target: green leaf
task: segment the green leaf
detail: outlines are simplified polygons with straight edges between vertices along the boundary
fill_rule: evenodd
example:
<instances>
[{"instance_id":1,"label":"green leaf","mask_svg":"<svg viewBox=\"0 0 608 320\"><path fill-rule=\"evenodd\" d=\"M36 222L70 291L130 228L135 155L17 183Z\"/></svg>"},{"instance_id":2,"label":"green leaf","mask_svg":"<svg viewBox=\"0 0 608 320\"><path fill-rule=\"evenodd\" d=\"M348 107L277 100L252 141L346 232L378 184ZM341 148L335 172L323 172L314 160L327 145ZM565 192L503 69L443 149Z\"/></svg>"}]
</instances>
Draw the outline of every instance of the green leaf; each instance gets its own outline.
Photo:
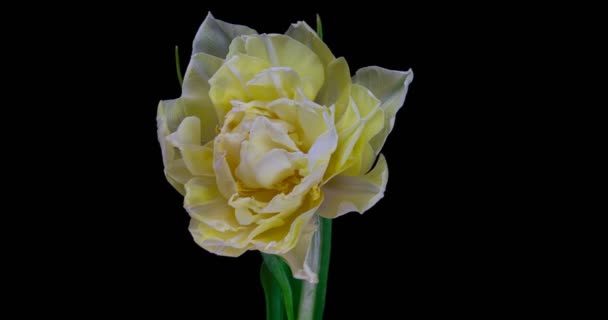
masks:
<instances>
[{"instance_id":1,"label":"green leaf","mask_svg":"<svg viewBox=\"0 0 608 320\"><path fill-rule=\"evenodd\" d=\"M285 320L285 312L281 294L280 288L277 282L272 275L268 269L264 261L261 266L260 277L262 285L264 290L266 305L266 320Z\"/></svg>"},{"instance_id":2,"label":"green leaf","mask_svg":"<svg viewBox=\"0 0 608 320\"><path fill-rule=\"evenodd\" d=\"M294 315L297 315L299 311L300 304L299 303L301 295L302 280L301 280L294 278L289 267L286 263L282 263L284 268L288 274L293 295L294 309Z\"/></svg>"},{"instance_id":3,"label":"green leaf","mask_svg":"<svg viewBox=\"0 0 608 320\"><path fill-rule=\"evenodd\" d=\"M321 19L318 13L316 16L316 26L317 30L316 30L318 35L321 40L323 39L323 32Z\"/></svg>"},{"instance_id":4,"label":"green leaf","mask_svg":"<svg viewBox=\"0 0 608 320\"><path fill-rule=\"evenodd\" d=\"M285 308L287 315L288 320L295 320L293 302L294 302L292 290L290 282L290 278L292 278L291 273L288 272L288 267L284 261L278 256L269 254L262 253L263 259L265 264L279 286L281 290L283 296Z\"/></svg>"},{"instance_id":5,"label":"green leaf","mask_svg":"<svg viewBox=\"0 0 608 320\"><path fill-rule=\"evenodd\" d=\"M175 57L176 67L177 77L181 88L183 82L183 78L182 75L180 62L179 57L179 50L177 44L175 47Z\"/></svg>"},{"instance_id":6,"label":"green leaf","mask_svg":"<svg viewBox=\"0 0 608 320\"><path fill-rule=\"evenodd\" d=\"M318 280L316 291L314 314L313 319L318 320L322 320L326 297L326 292L328 280L328 275L330 258L332 229L332 220L330 219L320 217L319 232L321 233L320 266L318 274Z\"/></svg>"}]
</instances>

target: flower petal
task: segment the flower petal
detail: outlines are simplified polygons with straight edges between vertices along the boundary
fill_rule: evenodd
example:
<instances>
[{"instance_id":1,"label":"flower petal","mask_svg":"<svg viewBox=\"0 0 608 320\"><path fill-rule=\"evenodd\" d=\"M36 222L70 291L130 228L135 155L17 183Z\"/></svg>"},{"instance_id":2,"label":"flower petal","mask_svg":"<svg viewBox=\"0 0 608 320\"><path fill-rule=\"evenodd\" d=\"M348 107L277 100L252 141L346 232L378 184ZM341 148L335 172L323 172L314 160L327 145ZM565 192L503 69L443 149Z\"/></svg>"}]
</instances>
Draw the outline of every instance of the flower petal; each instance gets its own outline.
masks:
<instances>
[{"instance_id":1,"label":"flower petal","mask_svg":"<svg viewBox=\"0 0 608 320\"><path fill-rule=\"evenodd\" d=\"M218 188L222 195L227 199L237 192L236 182L234 178L230 167L226 158L226 151L222 150L221 146L218 142L218 136L214 144L214 158L213 165L214 171L216 175L216 180Z\"/></svg>"},{"instance_id":2,"label":"flower petal","mask_svg":"<svg viewBox=\"0 0 608 320\"><path fill-rule=\"evenodd\" d=\"M171 111L173 106L175 105L175 100L168 100L166 101L160 101L157 111L157 136L161 149L165 175L170 184L181 194L185 194L184 183L186 183L191 177L180 156L179 152L168 142L167 137L171 132L168 126L169 120L165 111L167 110Z\"/></svg>"},{"instance_id":3,"label":"flower petal","mask_svg":"<svg viewBox=\"0 0 608 320\"><path fill-rule=\"evenodd\" d=\"M281 212L261 222L251 234L248 238L255 245L257 249L263 252L273 254L280 254L285 253L293 249L301 238L302 233L310 230L310 223L314 215L322 201L322 197L315 199L308 195L302 206L295 213L291 214Z\"/></svg>"},{"instance_id":4,"label":"flower petal","mask_svg":"<svg viewBox=\"0 0 608 320\"><path fill-rule=\"evenodd\" d=\"M188 228L194 240L199 246L212 253L219 255L233 257L237 257L254 246L248 245L242 241L250 231L247 229L236 231L229 231L221 232L195 219L191 219Z\"/></svg>"},{"instance_id":5,"label":"flower petal","mask_svg":"<svg viewBox=\"0 0 608 320\"><path fill-rule=\"evenodd\" d=\"M275 34L269 35L264 35L244 36L246 54L260 58L268 62L274 67L289 67L296 71L300 77L302 85L302 90L309 99L314 100L325 79L324 70L319 58L313 51L301 43L287 36Z\"/></svg>"},{"instance_id":6,"label":"flower petal","mask_svg":"<svg viewBox=\"0 0 608 320\"><path fill-rule=\"evenodd\" d=\"M257 99L262 100L271 101L282 98L286 98L293 99L297 90L301 83L298 74L293 69L286 67L272 67L261 72L248 82L247 83L247 88L252 95Z\"/></svg>"},{"instance_id":7,"label":"flower petal","mask_svg":"<svg viewBox=\"0 0 608 320\"><path fill-rule=\"evenodd\" d=\"M197 176L214 176L213 165L213 139L203 146L200 143L201 139L200 134L200 119L196 117L186 117L175 132L171 134L166 138L172 146L177 147L179 150L185 165L191 174Z\"/></svg>"},{"instance_id":8,"label":"flower petal","mask_svg":"<svg viewBox=\"0 0 608 320\"><path fill-rule=\"evenodd\" d=\"M198 53L192 56L185 74L182 87L182 95L180 99L184 112L184 116L197 116L201 122L201 128L200 133L203 144L213 139L216 134L215 129L218 124L217 112L209 96L210 85L208 81L220 68L225 60L203 53Z\"/></svg>"},{"instance_id":9,"label":"flower petal","mask_svg":"<svg viewBox=\"0 0 608 320\"><path fill-rule=\"evenodd\" d=\"M388 170L386 161L383 155L380 155L377 163L373 170L363 176L337 176L328 181L322 188L325 199L317 213L326 218L335 218L352 211L363 213L377 203L383 197L388 177Z\"/></svg>"},{"instance_id":10,"label":"flower petal","mask_svg":"<svg viewBox=\"0 0 608 320\"><path fill-rule=\"evenodd\" d=\"M310 253L314 241L319 241L319 239L315 239L317 227L315 222L316 218L312 218L307 224L302 227L300 238L294 248L287 252L279 255L284 258L291 270L294 278L304 280L313 283L318 283L318 276L314 271L316 266L311 265L316 261L311 261L311 257L314 257Z\"/></svg>"},{"instance_id":11,"label":"flower petal","mask_svg":"<svg viewBox=\"0 0 608 320\"><path fill-rule=\"evenodd\" d=\"M366 67L358 70L353 78L353 83L359 84L369 89L381 102L380 108L384 111L385 124L383 129L374 137L370 143L376 154L379 153L394 125L396 115L399 109L403 106L409 85L413 79L413 73L411 69L405 72L395 71L373 66L374 67Z\"/></svg>"},{"instance_id":12,"label":"flower petal","mask_svg":"<svg viewBox=\"0 0 608 320\"><path fill-rule=\"evenodd\" d=\"M198 30L193 41L193 54L202 52L221 58L226 57L231 41L235 38L241 35L247 35L258 34L255 30L245 26L228 23L214 18L210 12L208 14L204 21Z\"/></svg>"},{"instance_id":13,"label":"flower petal","mask_svg":"<svg viewBox=\"0 0 608 320\"><path fill-rule=\"evenodd\" d=\"M326 71L327 76L327 80L318 95L316 100L319 104L327 106L335 105L336 111L336 119L339 119L345 111L349 102L351 84L351 80L349 66L344 58L341 57L336 59L329 64Z\"/></svg>"},{"instance_id":14,"label":"flower petal","mask_svg":"<svg viewBox=\"0 0 608 320\"><path fill-rule=\"evenodd\" d=\"M241 228L235 218L234 208L228 205L227 201L220 193L217 187L215 179L210 177L197 177L192 179L185 184L186 194L184 200L184 207L193 219L206 224L220 232L229 231L239 231Z\"/></svg>"},{"instance_id":15,"label":"flower petal","mask_svg":"<svg viewBox=\"0 0 608 320\"><path fill-rule=\"evenodd\" d=\"M290 37L296 40L305 45L313 51L319 58L322 64L326 67L332 62L335 58L328 47L318 36L315 30L313 30L304 20L299 22L291 25L287 32L285 34Z\"/></svg>"},{"instance_id":16,"label":"flower petal","mask_svg":"<svg viewBox=\"0 0 608 320\"><path fill-rule=\"evenodd\" d=\"M217 71L224 60L202 53L192 56L185 75L182 90L182 96L177 99L163 101L159 106L159 114L162 113L166 120L166 124L169 132L174 132L185 117L191 116L195 116L199 118L201 122L200 138L203 144L213 139L218 121L215 108L208 95L209 87L208 81L213 74Z\"/></svg>"},{"instance_id":17,"label":"flower petal","mask_svg":"<svg viewBox=\"0 0 608 320\"><path fill-rule=\"evenodd\" d=\"M226 113L232 108L231 100L247 101L252 98L247 89L247 82L254 78L256 74L270 67L270 64L262 59L246 55L238 54L227 60L217 72L213 76L209 81L210 87L209 95L215 106L220 122L222 122Z\"/></svg>"},{"instance_id":18,"label":"flower petal","mask_svg":"<svg viewBox=\"0 0 608 320\"><path fill-rule=\"evenodd\" d=\"M384 114L383 109L379 108L380 102L369 90L362 86L353 83L351 90L352 104L356 107L361 118L360 120L363 129L360 136L349 157L352 162L342 174L347 175L359 175L364 174L369 170L375 159L376 155L373 151L369 152L371 148L369 141L383 129L384 125Z\"/></svg>"}]
</instances>

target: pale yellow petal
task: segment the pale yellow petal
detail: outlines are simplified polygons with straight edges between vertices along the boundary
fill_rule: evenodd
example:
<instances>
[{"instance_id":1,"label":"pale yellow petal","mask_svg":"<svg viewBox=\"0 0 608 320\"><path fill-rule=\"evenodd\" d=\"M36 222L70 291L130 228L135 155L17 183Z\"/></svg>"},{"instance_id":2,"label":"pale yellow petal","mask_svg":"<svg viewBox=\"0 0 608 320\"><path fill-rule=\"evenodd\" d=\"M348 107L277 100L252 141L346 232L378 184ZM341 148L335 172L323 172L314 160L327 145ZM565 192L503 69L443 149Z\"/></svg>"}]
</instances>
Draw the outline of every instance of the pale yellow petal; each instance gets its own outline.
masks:
<instances>
[{"instance_id":1,"label":"pale yellow petal","mask_svg":"<svg viewBox=\"0 0 608 320\"><path fill-rule=\"evenodd\" d=\"M186 166L191 173L196 176L213 176L215 175L213 167L213 157L214 141L212 140L203 146L191 149L188 148L181 150L182 157Z\"/></svg>"},{"instance_id":2,"label":"pale yellow petal","mask_svg":"<svg viewBox=\"0 0 608 320\"><path fill-rule=\"evenodd\" d=\"M265 220L255 229L249 237L257 249L263 252L273 254L283 254L293 249L301 238L302 232L309 232L311 227L310 224L314 214L322 201L322 198L313 199L308 196L308 200L302 207L298 208L297 214L293 214L287 215L282 213Z\"/></svg>"},{"instance_id":3,"label":"pale yellow petal","mask_svg":"<svg viewBox=\"0 0 608 320\"><path fill-rule=\"evenodd\" d=\"M343 132L338 138L337 147L332 156L325 175L325 181L339 174L351 166L354 160L351 155L362 134L364 127L361 122L357 122L355 126L353 126L348 130Z\"/></svg>"},{"instance_id":4,"label":"pale yellow petal","mask_svg":"<svg viewBox=\"0 0 608 320\"><path fill-rule=\"evenodd\" d=\"M279 223L281 226L283 220L297 210L304 204L306 204L305 199L309 199L308 204L309 205L319 199L319 193L314 191L319 186L322 181L323 175L327 164L322 162L317 162L309 174L304 177L288 194L281 193L276 195L260 212L263 213L280 213L268 220L268 224L273 224L272 220Z\"/></svg>"},{"instance_id":5,"label":"pale yellow petal","mask_svg":"<svg viewBox=\"0 0 608 320\"><path fill-rule=\"evenodd\" d=\"M166 137L171 145L178 148L185 165L191 174L197 176L213 176L213 140L209 141L204 147L200 143L201 139L200 132L200 120L196 117L186 117L175 132Z\"/></svg>"},{"instance_id":6,"label":"pale yellow petal","mask_svg":"<svg viewBox=\"0 0 608 320\"><path fill-rule=\"evenodd\" d=\"M270 67L270 64L262 59L250 56L238 54L234 56L225 62L222 66L213 76L209 81L211 87L209 93L210 97L217 109L218 118L222 121L225 115L232 107L231 100L248 101L253 98L247 90L246 84L258 73Z\"/></svg>"},{"instance_id":7,"label":"pale yellow petal","mask_svg":"<svg viewBox=\"0 0 608 320\"><path fill-rule=\"evenodd\" d=\"M170 162L165 166L165 170L166 174L172 178L176 182L184 186L188 181L194 177L186 165L183 158L179 158L174 160Z\"/></svg>"},{"instance_id":8,"label":"pale yellow petal","mask_svg":"<svg viewBox=\"0 0 608 320\"><path fill-rule=\"evenodd\" d=\"M382 130L372 139L370 143L377 155L379 153L394 125L396 115L398 111L403 105L409 86L413 79L413 72L409 70L405 72L390 70L378 67L367 67L358 70L353 78L353 82L361 85L369 89L381 102L380 108L383 109L385 122Z\"/></svg>"},{"instance_id":9,"label":"pale yellow petal","mask_svg":"<svg viewBox=\"0 0 608 320\"><path fill-rule=\"evenodd\" d=\"M340 119L343 113L346 109L349 103L351 80L350 71L347 63L345 59L341 57L332 61L328 66L326 70L327 80L321 91L320 91L316 100L319 103L326 106L335 105L336 111L336 119Z\"/></svg>"},{"instance_id":10,"label":"pale yellow petal","mask_svg":"<svg viewBox=\"0 0 608 320\"><path fill-rule=\"evenodd\" d=\"M365 174L369 169L375 158L376 154L373 152L370 153L370 140L380 132L384 126L384 114L383 109L379 108L380 102L368 89L353 83L351 91L352 102L358 110L361 118L361 125L363 129L357 142L349 157L351 163L348 167L342 174L347 175L356 175Z\"/></svg>"},{"instance_id":11,"label":"pale yellow petal","mask_svg":"<svg viewBox=\"0 0 608 320\"><path fill-rule=\"evenodd\" d=\"M258 117L254 121L250 131L249 141L258 147L259 151L264 153L272 149L277 148L285 149L291 151L297 151L298 149L297 145L291 140L288 134L289 125L279 120L273 121L265 117Z\"/></svg>"},{"instance_id":12,"label":"pale yellow petal","mask_svg":"<svg viewBox=\"0 0 608 320\"><path fill-rule=\"evenodd\" d=\"M313 217L308 223L303 226L300 237L293 249L279 255L284 258L291 270L294 278L314 283L318 283L318 275L315 273L319 266L318 256L310 250L318 249L319 244L312 242L319 242L320 240L319 235L315 233L318 227L316 222L317 218ZM314 249L313 246L317 246Z\"/></svg>"},{"instance_id":13,"label":"pale yellow petal","mask_svg":"<svg viewBox=\"0 0 608 320\"><path fill-rule=\"evenodd\" d=\"M256 180L263 188L270 189L274 189L278 183L290 176L294 175L299 166L295 163L299 159L306 160L305 155L301 153L290 153L285 150L279 149L273 149L266 153L258 162L255 167L255 171Z\"/></svg>"},{"instance_id":14,"label":"pale yellow petal","mask_svg":"<svg viewBox=\"0 0 608 320\"><path fill-rule=\"evenodd\" d=\"M196 117L191 116L183 119L178 128L175 132L167 137L167 138L174 146L179 147L192 147L201 145L200 128L200 119Z\"/></svg>"},{"instance_id":15,"label":"pale yellow petal","mask_svg":"<svg viewBox=\"0 0 608 320\"><path fill-rule=\"evenodd\" d=\"M332 62L335 58L328 47L318 36L315 30L313 30L304 20L299 22L291 25L286 34L288 36L296 40L305 45L313 51L319 58L322 64L326 67Z\"/></svg>"},{"instance_id":16,"label":"pale yellow petal","mask_svg":"<svg viewBox=\"0 0 608 320\"><path fill-rule=\"evenodd\" d=\"M244 239L248 233L248 229L237 231L230 231L221 232L195 219L191 219L189 226L189 230L194 240L199 246L212 253L219 255L233 257L237 257L253 247L252 245L247 245L239 242L240 239Z\"/></svg>"},{"instance_id":17,"label":"pale yellow petal","mask_svg":"<svg viewBox=\"0 0 608 320\"><path fill-rule=\"evenodd\" d=\"M271 101L282 98L286 98L293 99L296 91L300 85L300 79L297 73L293 69L286 67L273 67L263 71L258 74L251 80L247 84L247 88L252 96L259 100Z\"/></svg>"},{"instance_id":18,"label":"pale yellow petal","mask_svg":"<svg viewBox=\"0 0 608 320\"><path fill-rule=\"evenodd\" d=\"M175 147L172 146L167 139L171 132L168 126L168 120L165 111L169 109L176 104L174 100L170 100L166 101L160 101L157 111L157 137L160 145L165 175L170 184L179 192L183 195L185 192L184 185L191 177L191 176L179 154Z\"/></svg>"},{"instance_id":19,"label":"pale yellow petal","mask_svg":"<svg viewBox=\"0 0 608 320\"><path fill-rule=\"evenodd\" d=\"M217 186L222 195L227 199L237 192L236 182L235 181L230 167L226 158L226 151L222 150L218 143L217 138L214 147L214 157L213 166L216 177Z\"/></svg>"},{"instance_id":20,"label":"pale yellow petal","mask_svg":"<svg viewBox=\"0 0 608 320\"><path fill-rule=\"evenodd\" d=\"M373 206L383 197L388 179L388 170L386 161L383 155L380 155L377 163L373 170L362 176L337 176L328 181L322 188L325 199L317 213L326 218L335 218L352 211L363 213Z\"/></svg>"},{"instance_id":21,"label":"pale yellow petal","mask_svg":"<svg viewBox=\"0 0 608 320\"><path fill-rule=\"evenodd\" d=\"M273 35L263 35L245 36L245 48L248 55L254 56L262 59L268 62L274 67L289 67L296 71L300 77L303 91L309 99L314 100L325 79L324 70L319 58L316 54L303 44L285 35L271 34Z\"/></svg>"},{"instance_id":22,"label":"pale yellow petal","mask_svg":"<svg viewBox=\"0 0 608 320\"><path fill-rule=\"evenodd\" d=\"M312 170L316 166L320 165L327 166L330 160L332 154L336 150L338 143L338 134L333 123L334 122L333 115L329 113L334 111L330 108L329 112L323 112L323 122L325 125L326 130L322 134L318 136L311 147L308 151L309 159L309 170ZM318 122L316 127L321 127Z\"/></svg>"},{"instance_id":23,"label":"pale yellow petal","mask_svg":"<svg viewBox=\"0 0 608 320\"><path fill-rule=\"evenodd\" d=\"M267 203L258 200L252 197L242 197L236 194L229 199L229 205L233 207L235 211L236 218L239 224L246 226L257 222L261 219L268 218L275 213L260 213L261 210Z\"/></svg>"},{"instance_id":24,"label":"pale yellow petal","mask_svg":"<svg viewBox=\"0 0 608 320\"><path fill-rule=\"evenodd\" d=\"M221 195L217 187L215 179L210 177L197 177L192 179L185 184L186 194L184 200L184 207L193 219L204 223L220 232L229 231L237 231L242 229L235 218L234 208L228 205L228 201Z\"/></svg>"},{"instance_id":25,"label":"pale yellow petal","mask_svg":"<svg viewBox=\"0 0 608 320\"><path fill-rule=\"evenodd\" d=\"M227 54L225 59L228 60L234 56L238 54L246 54L245 43L245 38L244 36L240 36L233 39L229 47L228 54Z\"/></svg>"},{"instance_id":26,"label":"pale yellow petal","mask_svg":"<svg viewBox=\"0 0 608 320\"><path fill-rule=\"evenodd\" d=\"M229 45L233 39L241 35L245 35L258 34L255 30L241 25L231 24L214 18L210 12L208 14L195 36L193 43L193 54L203 52L220 58L224 58L228 52Z\"/></svg>"},{"instance_id":27,"label":"pale yellow petal","mask_svg":"<svg viewBox=\"0 0 608 320\"><path fill-rule=\"evenodd\" d=\"M201 122L200 136L203 144L213 139L216 134L215 130L218 124L217 112L209 96L210 86L208 82L221 66L224 60L204 53L198 53L192 56L184 77L182 88L182 95L180 101L184 116L195 116L199 118Z\"/></svg>"}]
</instances>

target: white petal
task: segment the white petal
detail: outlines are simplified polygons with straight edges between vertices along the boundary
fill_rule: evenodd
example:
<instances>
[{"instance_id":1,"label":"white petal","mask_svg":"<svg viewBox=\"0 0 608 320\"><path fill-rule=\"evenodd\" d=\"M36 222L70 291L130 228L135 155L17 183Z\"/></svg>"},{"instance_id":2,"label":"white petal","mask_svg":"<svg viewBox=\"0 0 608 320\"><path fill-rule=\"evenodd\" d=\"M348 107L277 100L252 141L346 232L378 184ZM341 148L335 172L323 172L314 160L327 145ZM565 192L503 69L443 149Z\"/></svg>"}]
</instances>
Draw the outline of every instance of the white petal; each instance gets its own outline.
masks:
<instances>
[{"instance_id":1,"label":"white petal","mask_svg":"<svg viewBox=\"0 0 608 320\"><path fill-rule=\"evenodd\" d=\"M258 34L255 30L245 26L228 23L214 18L210 12L208 14L204 21L196 33L193 43L193 54L203 52L221 58L226 58L231 41L235 38L241 35L249 35Z\"/></svg>"},{"instance_id":2,"label":"white petal","mask_svg":"<svg viewBox=\"0 0 608 320\"><path fill-rule=\"evenodd\" d=\"M325 197L323 202L317 213L322 216L328 218L335 218L352 211L363 213L377 203L383 197L388 179L388 170L386 161L383 155L380 155L377 163L373 170L363 176L337 176L328 181L321 189Z\"/></svg>"},{"instance_id":3,"label":"white petal","mask_svg":"<svg viewBox=\"0 0 608 320\"><path fill-rule=\"evenodd\" d=\"M303 227L301 236L296 245L293 249L281 255L290 267L294 278L304 280L313 283L318 283L318 278L317 274L319 266L319 261L315 259L319 255L315 252L311 252L311 250L318 250L320 246L320 243L314 243L320 241L319 236L316 232L317 229L316 216Z\"/></svg>"},{"instance_id":4,"label":"white petal","mask_svg":"<svg viewBox=\"0 0 608 320\"><path fill-rule=\"evenodd\" d=\"M399 109L403 106L409 85L413 79L413 71L409 70L405 72L395 71L373 66L374 67L366 67L358 70L353 78L353 83L359 84L369 89L381 102L380 108L384 110L385 122L384 128L369 142L377 155L379 153L394 125L396 115Z\"/></svg>"},{"instance_id":5,"label":"white petal","mask_svg":"<svg viewBox=\"0 0 608 320\"><path fill-rule=\"evenodd\" d=\"M203 144L213 139L216 134L215 129L218 124L218 119L216 110L209 96L210 86L208 82L221 66L224 60L204 53L198 53L192 56L185 74L182 87L182 95L180 99L181 105L183 109L184 116L195 116L199 118L201 122L201 128L200 133Z\"/></svg>"}]
</instances>

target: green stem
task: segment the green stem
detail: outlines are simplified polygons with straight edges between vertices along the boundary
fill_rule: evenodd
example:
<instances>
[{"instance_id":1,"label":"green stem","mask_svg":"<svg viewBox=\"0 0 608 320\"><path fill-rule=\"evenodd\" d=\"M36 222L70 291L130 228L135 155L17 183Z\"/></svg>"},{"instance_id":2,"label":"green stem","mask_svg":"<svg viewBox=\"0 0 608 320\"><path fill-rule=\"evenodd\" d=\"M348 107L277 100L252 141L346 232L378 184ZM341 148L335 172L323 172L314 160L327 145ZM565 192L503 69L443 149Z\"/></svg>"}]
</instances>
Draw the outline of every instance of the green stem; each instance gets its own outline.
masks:
<instances>
[{"instance_id":1,"label":"green stem","mask_svg":"<svg viewBox=\"0 0 608 320\"><path fill-rule=\"evenodd\" d=\"M181 88L183 81L181 70L181 67L179 57L179 50L177 44L175 47L175 57L176 67L177 77Z\"/></svg>"}]
</instances>

